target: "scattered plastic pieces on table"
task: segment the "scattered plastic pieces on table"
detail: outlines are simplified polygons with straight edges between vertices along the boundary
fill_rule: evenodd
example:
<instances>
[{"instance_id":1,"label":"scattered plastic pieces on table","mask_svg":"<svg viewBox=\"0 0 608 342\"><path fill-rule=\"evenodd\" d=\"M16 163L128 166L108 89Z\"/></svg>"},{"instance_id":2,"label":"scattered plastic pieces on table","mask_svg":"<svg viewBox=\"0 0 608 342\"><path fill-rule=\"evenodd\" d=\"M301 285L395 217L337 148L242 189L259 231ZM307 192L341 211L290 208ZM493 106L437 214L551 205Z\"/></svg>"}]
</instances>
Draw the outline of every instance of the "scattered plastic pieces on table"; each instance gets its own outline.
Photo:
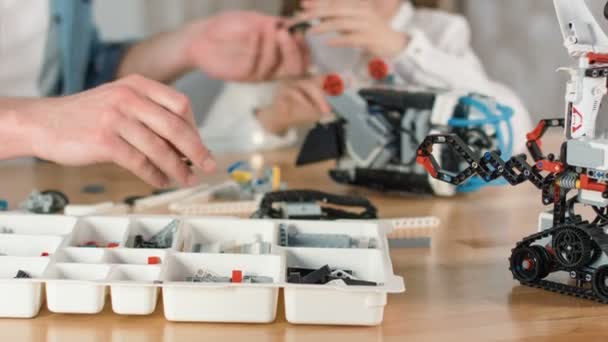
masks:
<instances>
[{"instance_id":1,"label":"scattered plastic pieces on table","mask_svg":"<svg viewBox=\"0 0 608 342\"><path fill-rule=\"evenodd\" d=\"M104 185L100 184L88 184L90 185L85 185L81 190L82 193L89 194L101 194L106 192L106 189Z\"/></svg>"},{"instance_id":2,"label":"scattered plastic pieces on table","mask_svg":"<svg viewBox=\"0 0 608 342\"><path fill-rule=\"evenodd\" d=\"M214 197L218 199L231 200L252 200L269 192L285 189L288 185L281 182L281 171L279 167L266 168L262 170L257 170L251 166L248 162L240 161L226 168L229 176L238 186L236 189L233 187L219 190L214 193Z\"/></svg>"},{"instance_id":3,"label":"scattered plastic pieces on table","mask_svg":"<svg viewBox=\"0 0 608 342\"><path fill-rule=\"evenodd\" d=\"M41 192L34 190L29 195L27 199L22 203L21 208L28 212L38 214L55 214L61 212L69 203L68 197L63 193L58 191L52 190L43 191Z\"/></svg>"}]
</instances>

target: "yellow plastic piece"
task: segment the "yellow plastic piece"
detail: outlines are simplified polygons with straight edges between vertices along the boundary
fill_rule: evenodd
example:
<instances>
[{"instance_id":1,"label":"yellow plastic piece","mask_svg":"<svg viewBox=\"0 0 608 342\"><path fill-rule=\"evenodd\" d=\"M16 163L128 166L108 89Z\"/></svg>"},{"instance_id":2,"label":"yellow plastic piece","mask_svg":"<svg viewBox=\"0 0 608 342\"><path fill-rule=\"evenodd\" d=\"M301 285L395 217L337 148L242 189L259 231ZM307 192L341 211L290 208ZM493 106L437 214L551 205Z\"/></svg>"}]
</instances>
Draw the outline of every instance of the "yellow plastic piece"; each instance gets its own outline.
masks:
<instances>
[{"instance_id":1,"label":"yellow plastic piece","mask_svg":"<svg viewBox=\"0 0 608 342\"><path fill-rule=\"evenodd\" d=\"M251 182L253 178L253 174L250 172L246 171L236 170L237 171L233 171L230 175L232 179L238 183L246 183Z\"/></svg>"},{"instance_id":2,"label":"yellow plastic piece","mask_svg":"<svg viewBox=\"0 0 608 342\"><path fill-rule=\"evenodd\" d=\"M272 187L273 191L277 191L280 189L281 181L281 170L279 167L275 166L272 170Z\"/></svg>"}]
</instances>

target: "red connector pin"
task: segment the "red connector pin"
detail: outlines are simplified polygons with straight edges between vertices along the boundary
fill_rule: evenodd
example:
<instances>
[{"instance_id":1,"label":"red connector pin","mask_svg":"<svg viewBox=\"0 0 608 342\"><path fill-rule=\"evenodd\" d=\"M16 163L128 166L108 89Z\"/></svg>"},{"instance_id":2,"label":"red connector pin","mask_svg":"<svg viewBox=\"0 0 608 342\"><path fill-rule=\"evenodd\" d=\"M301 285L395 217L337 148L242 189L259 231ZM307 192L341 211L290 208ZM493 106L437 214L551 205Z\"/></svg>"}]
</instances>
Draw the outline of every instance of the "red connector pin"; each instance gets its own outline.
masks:
<instances>
[{"instance_id":1,"label":"red connector pin","mask_svg":"<svg viewBox=\"0 0 608 342\"><path fill-rule=\"evenodd\" d=\"M234 270L232 271L232 275L231 282L234 283L242 283L243 277L242 271L240 270Z\"/></svg>"},{"instance_id":2,"label":"red connector pin","mask_svg":"<svg viewBox=\"0 0 608 342\"><path fill-rule=\"evenodd\" d=\"M154 265L161 264L161 258L156 256L151 256L149 257L148 258L148 265Z\"/></svg>"}]
</instances>

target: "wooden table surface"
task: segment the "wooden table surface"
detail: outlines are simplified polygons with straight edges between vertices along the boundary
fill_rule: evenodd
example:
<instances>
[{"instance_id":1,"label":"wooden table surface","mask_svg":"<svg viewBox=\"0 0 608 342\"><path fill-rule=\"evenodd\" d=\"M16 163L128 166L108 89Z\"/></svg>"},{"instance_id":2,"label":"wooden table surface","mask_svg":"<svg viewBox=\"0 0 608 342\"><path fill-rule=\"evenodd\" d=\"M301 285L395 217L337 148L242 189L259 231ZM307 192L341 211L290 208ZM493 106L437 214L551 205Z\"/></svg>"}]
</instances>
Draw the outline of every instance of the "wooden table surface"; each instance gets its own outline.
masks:
<instances>
[{"instance_id":1,"label":"wooden table surface","mask_svg":"<svg viewBox=\"0 0 608 342\"><path fill-rule=\"evenodd\" d=\"M206 324L172 323L164 319L161 306L150 317L126 317L113 314L109 304L101 315L55 315L44 308L38 318L30 320L0 320L0 341L216 341L370 341L405 341L522 340L604 340L608 333L608 306L520 286L511 278L507 260L516 241L536 230L537 214L541 210L540 193L530 185L486 189L479 193L448 199L402 197L393 195L384 195L334 184L325 173L331 163L297 169L293 168L294 150L264 154L266 163L282 167L284 177L292 188L314 188L337 193L366 195L378 206L382 217L436 215L442 219L442 226L433 238L431 249L392 250L391 254L396 274L405 276L407 291L403 294L389 296L383 325L375 327L296 326L286 323L281 303L276 323L265 325ZM149 193L151 189L124 171L109 165L80 168L66 168L55 165L24 163L0 164L0 198L6 198L14 205L25 198L32 188L64 190L75 203L94 203L109 200L118 201L128 195ZM108 192L98 195L85 195L80 192L82 186L94 183L106 185ZM239 158L227 157L221 161L221 166ZM208 179L221 179L222 174Z\"/></svg>"}]
</instances>

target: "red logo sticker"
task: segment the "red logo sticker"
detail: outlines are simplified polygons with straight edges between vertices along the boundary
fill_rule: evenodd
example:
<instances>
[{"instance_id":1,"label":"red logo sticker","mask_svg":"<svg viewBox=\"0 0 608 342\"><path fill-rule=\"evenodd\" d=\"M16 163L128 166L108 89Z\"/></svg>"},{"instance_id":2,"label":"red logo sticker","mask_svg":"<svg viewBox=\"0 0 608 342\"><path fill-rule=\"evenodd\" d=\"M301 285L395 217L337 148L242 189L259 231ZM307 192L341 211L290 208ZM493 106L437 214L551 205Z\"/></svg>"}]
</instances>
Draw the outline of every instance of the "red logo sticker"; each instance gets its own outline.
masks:
<instances>
[{"instance_id":1,"label":"red logo sticker","mask_svg":"<svg viewBox=\"0 0 608 342\"><path fill-rule=\"evenodd\" d=\"M572 128L572 132L575 133L580 129L582 128L583 122L583 116L574 106L572 109L572 122L571 126Z\"/></svg>"}]
</instances>

